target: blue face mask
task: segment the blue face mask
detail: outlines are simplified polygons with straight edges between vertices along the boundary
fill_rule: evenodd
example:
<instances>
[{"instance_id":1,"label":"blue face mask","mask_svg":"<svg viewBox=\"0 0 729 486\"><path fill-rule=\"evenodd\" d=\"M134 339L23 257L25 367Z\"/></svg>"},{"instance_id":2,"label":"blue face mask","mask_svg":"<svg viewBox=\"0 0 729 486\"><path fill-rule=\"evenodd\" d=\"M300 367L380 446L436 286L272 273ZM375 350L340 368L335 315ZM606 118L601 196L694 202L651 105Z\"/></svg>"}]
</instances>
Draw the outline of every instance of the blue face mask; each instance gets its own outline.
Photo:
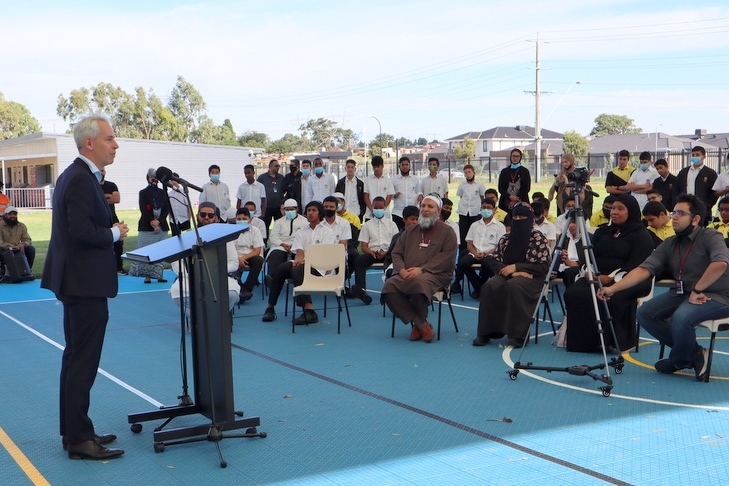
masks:
<instances>
[{"instance_id":1,"label":"blue face mask","mask_svg":"<svg viewBox=\"0 0 729 486\"><path fill-rule=\"evenodd\" d=\"M344 208L343 204L338 204L337 207L337 212L341 212Z\"/></svg>"},{"instance_id":2,"label":"blue face mask","mask_svg":"<svg viewBox=\"0 0 729 486\"><path fill-rule=\"evenodd\" d=\"M307 168L305 168L301 170L303 176L309 176L311 172L311 170Z\"/></svg>"},{"instance_id":3,"label":"blue face mask","mask_svg":"<svg viewBox=\"0 0 729 486\"><path fill-rule=\"evenodd\" d=\"M640 164L639 166L640 170L644 171L648 170L649 166L649 164Z\"/></svg>"},{"instance_id":4,"label":"blue face mask","mask_svg":"<svg viewBox=\"0 0 729 486\"><path fill-rule=\"evenodd\" d=\"M374 217L379 219L383 218L385 214L385 210L383 209L373 209L373 211L372 212Z\"/></svg>"},{"instance_id":5,"label":"blue face mask","mask_svg":"<svg viewBox=\"0 0 729 486\"><path fill-rule=\"evenodd\" d=\"M702 162L702 158L700 157L691 157L690 160L692 165L700 165Z\"/></svg>"},{"instance_id":6,"label":"blue face mask","mask_svg":"<svg viewBox=\"0 0 729 486\"><path fill-rule=\"evenodd\" d=\"M288 220L294 220L297 216L297 212L294 210L288 210L286 211L285 212L285 216L287 219Z\"/></svg>"},{"instance_id":7,"label":"blue face mask","mask_svg":"<svg viewBox=\"0 0 729 486\"><path fill-rule=\"evenodd\" d=\"M249 229L250 225L249 221L243 220L236 220L236 224L241 226L242 227L244 231L248 229Z\"/></svg>"},{"instance_id":8,"label":"blue face mask","mask_svg":"<svg viewBox=\"0 0 729 486\"><path fill-rule=\"evenodd\" d=\"M482 217L486 219L491 218L493 215L493 210L489 209L482 209L481 212Z\"/></svg>"},{"instance_id":9,"label":"blue face mask","mask_svg":"<svg viewBox=\"0 0 729 486\"><path fill-rule=\"evenodd\" d=\"M521 167L521 163L513 164L514 163L510 164L510 168L513 169L519 169L517 168Z\"/></svg>"},{"instance_id":10,"label":"blue face mask","mask_svg":"<svg viewBox=\"0 0 729 486\"><path fill-rule=\"evenodd\" d=\"M220 175L218 174L214 174L210 175L210 180L213 182L218 182L220 178Z\"/></svg>"},{"instance_id":11,"label":"blue face mask","mask_svg":"<svg viewBox=\"0 0 729 486\"><path fill-rule=\"evenodd\" d=\"M320 175L323 174L324 170L324 168L322 167L316 167L314 168L314 172L316 175Z\"/></svg>"}]
</instances>

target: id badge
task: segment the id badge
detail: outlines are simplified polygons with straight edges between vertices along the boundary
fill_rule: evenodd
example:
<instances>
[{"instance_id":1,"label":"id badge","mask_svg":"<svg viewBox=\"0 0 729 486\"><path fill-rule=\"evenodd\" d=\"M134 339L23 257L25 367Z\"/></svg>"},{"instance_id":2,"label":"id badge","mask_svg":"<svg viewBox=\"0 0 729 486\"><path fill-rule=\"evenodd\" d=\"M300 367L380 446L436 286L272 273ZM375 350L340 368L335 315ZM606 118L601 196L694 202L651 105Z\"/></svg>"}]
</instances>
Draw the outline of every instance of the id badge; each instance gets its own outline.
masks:
<instances>
[{"instance_id":1,"label":"id badge","mask_svg":"<svg viewBox=\"0 0 729 486\"><path fill-rule=\"evenodd\" d=\"M675 281L676 285L676 294L678 295L682 295L684 294L684 290L683 281L681 280L677 280Z\"/></svg>"}]
</instances>

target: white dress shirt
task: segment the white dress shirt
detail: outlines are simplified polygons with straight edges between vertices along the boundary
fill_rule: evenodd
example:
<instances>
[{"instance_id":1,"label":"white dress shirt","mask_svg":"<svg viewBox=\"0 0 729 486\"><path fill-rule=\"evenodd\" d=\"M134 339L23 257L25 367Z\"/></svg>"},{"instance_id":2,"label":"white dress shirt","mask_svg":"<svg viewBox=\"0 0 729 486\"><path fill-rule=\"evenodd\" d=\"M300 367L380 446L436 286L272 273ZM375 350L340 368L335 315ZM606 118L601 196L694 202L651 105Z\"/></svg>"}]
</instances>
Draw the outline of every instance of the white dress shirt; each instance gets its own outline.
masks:
<instances>
[{"instance_id":1,"label":"white dress shirt","mask_svg":"<svg viewBox=\"0 0 729 486\"><path fill-rule=\"evenodd\" d=\"M255 226L250 226L249 229L240 233L235 243L236 250L239 257L248 254L256 248L263 248L264 244L261 232Z\"/></svg>"},{"instance_id":2,"label":"white dress shirt","mask_svg":"<svg viewBox=\"0 0 729 486\"><path fill-rule=\"evenodd\" d=\"M206 202L213 202L220 211L221 216L231 207L230 194L228 186L224 182L219 182L216 184L212 182L208 182L202 186L203 190L199 197L199 203Z\"/></svg>"},{"instance_id":3,"label":"white dress shirt","mask_svg":"<svg viewBox=\"0 0 729 486\"><path fill-rule=\"evenodd\" d=\"M417 206L418 202L418 196L422 194L419 188L420 185L417 177L411 175L405 176L398 174L392 180L393 187L395 194L400 193L399 197L393 197L393 205L392 214L402 217L403 210L406 206L411 205Z\"/></svg>"},{"instance_id":4,"label":"white dress shirt","mask_svg":"<svg viewBox=\"0 0 729 486\"><path fill-rule=\"evenodd\" d=\"M340 242L343 240L349 241L352 237L351 227L349 222L337 215L334 219L333 223L329 223L326 218L322 221L322 225L331 229L334 234L336 242Z\"/></svg>"},{"instance_id":5,"label":"white dress shirt","mask_svg":"<svg viewBox=\"0 0 729 486\"><path fill-rule=\"evenodd\" d=\"M457 194L460 198L457 213L463 216L475 216L480 214L481 208L481 201L485 194L485 186L480 182L474 181L471 183L464 181L459 184L457 191Z\"/></svg>"},{"instance_id":6,"label":"white dress shirt","mask_svg":"<svg viewBox=\"0 0 729 486\"><path fill-rule=\"evenodd\" d=\"M241 201L241 207L243 207L246 202L250 201L256 204L256 212L254 216L252 213L251 217L256 216L262 216L261 210L262 200L266 198L266 190L262 183L255 181L249 184L246 180L238 188L236 197Z\"/></svg>"},{"instance_id":7,"label":"white dress shirt","mask_svg":"<svg viewBox=\"0 0 729 486\"><path fill-rule=\"evenodd\" d=\"M284 243L288 245L293 245L296 232L302 228L309 225L307 219L299 213L296 218L291 221L284 217L280 218L274 222L269 238L270 251L278 250L287 251L280 245Z\"/></svg>"},{"instance_id":8,"label":"white dress shirt","mask_svg":"<svg viewBox=\"0 0 729 486\"><path fill-rule=\"evenodd\" d=\"M442 198L448 191L448 183L445 177L444 177L437 173L434 178L430 174L426 177L424 177L420 183L420 190L421 194L426 195L433 193L438 194Z\"/></svg>"},{"instance_id":9,"label":"white dress shirt","mask_svg":"<svg viewBox=\"0 0 729 486\"><path fill-rule=\"evenodd\" d=\"M395 194L392 182L389 177L383 175L382 177L378 178L373 174L364 179L364 193L368 194L371 203L374 199L374 198L379 196L387 199L388 194L391 196ZM372 218L372 214L369 208L366 211L365 218L368 219ZM386 217L389 212L386 207Z\"/></svg>"},{"instance_id":10,"label":"white dress shirt","mask_svg":"<svg viewBox=\"0 0 729 486\"><path fill-rule=\"evenodd\" d=\"M359 180L356 176L350 179L345 176L344 181L345 192L344 193L345 199L345 203L347 210L356 215L359 216L361 210L357 193L357 181Z\"/></svg>"},{"instance_id":11,"label":"white dress shirt","mask_svg":"<svg viewBox=\"0 0 729 486\"><path fill-rule=\"evenodd\" d=\"M382 218L373 218L364 223L361 230L358 238L360 242L367 243L370 249L374 251L380 250L389 251L389 246L393 236L399 231L397 225L389 218L384 217Z\"/></svg>"},{"instance_id":12,"label":"white dress shirt","mask_svg":"<svg viewBox=\"0 0 729 486\"><path fill-rule=\"evenodd\" d=\"M487 224L483 218L471 224L466 237L466 242L470 241L479 252L490 253L495 249L497 244L500 239L506 232L504 225L493 217Z\"/></svg>"},{"instance_id":13,"label":"white dress shirt","mask_svg":"<svg viewBox=\"0 0 729 486\"><path fill-rule=\"evenodd\" d=\"M320 222L313 230L309 224L297 231L294 240L291 250L293 254L300 250L306 251L306 248L311 244L330 244L339 243L335 238L334 233Z\"/></svg>"},{"instance_id":14,"label":"white dress shirt","mask_svg":"<svg viewBox=\"0 0 729 486\"><path fill-rule=\"evenodd\" d=\"M330 196L334 193L335 184L332 176L325 172L320 177L315 175L310 175L306 184L307 198L307 203L313 201L323 202L325 197Z\"/></svg>"}]
</instances>

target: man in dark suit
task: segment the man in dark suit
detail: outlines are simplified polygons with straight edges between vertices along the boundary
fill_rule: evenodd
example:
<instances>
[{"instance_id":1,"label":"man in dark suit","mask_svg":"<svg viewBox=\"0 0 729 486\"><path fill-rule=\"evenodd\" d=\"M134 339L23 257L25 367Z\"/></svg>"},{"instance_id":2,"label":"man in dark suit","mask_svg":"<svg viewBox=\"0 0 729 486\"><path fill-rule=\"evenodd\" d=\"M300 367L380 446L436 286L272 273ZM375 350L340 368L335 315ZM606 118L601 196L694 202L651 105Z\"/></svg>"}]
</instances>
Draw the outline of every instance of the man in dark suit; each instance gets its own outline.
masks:
<instances>
[{"instance_id":1,"label":"man in dark suit","mask_svg":"<svg viewBox=\"0 0 729 486\"><path fill-rule=\"evenodd\" d=\"M346 207L348 211L358 216L361 222L367 209L364 198L364 182L356 176L356 161L350 159L346 161L346 175L339 180L334 191L344 195Z\"/></svg>"},{"instance_id":2,"label":"man in dark suit","mask_svg":"<svg viewBox=\"0 0 729 486\"><path fill-rule=\"evenodd\" d=\"M706 157L706 150L700 146L696 146L692 148L690 160L690 166L682 169L678 174L673 193L675 202L678 194L692 194L697 196L706 206L706 214L701 226L707 226L711 220L712 208L717 201L717 197L712 189L715 182L718 176L716 172L704 164Z\"/></svg>"},{"instance_id":3,"label":"man in dark suit","mask_svg":"<svg viewBox=\"0 0 729 486\"><path fill-rule=\"evenodd\" d=\"M53 198L52 231L41 286L52 291L63 305L63 322L66 345L63 353L60 380L60 430L64 447L72 459L105 460L121 456L125 451L104 446L117 438L113 434L97 435L88 413L90 402L90 391L95 379L100 359L108 316L108 298L116 296L118 290L117 273L113 244L127 235L128 229L124 221L115 223L100 184L102 168L113 163L118 145L108 119L101 115L90 115L81 119L74 127L74 139L79 151L79 157L58 177Z\"/></svg>"}]
</instances>

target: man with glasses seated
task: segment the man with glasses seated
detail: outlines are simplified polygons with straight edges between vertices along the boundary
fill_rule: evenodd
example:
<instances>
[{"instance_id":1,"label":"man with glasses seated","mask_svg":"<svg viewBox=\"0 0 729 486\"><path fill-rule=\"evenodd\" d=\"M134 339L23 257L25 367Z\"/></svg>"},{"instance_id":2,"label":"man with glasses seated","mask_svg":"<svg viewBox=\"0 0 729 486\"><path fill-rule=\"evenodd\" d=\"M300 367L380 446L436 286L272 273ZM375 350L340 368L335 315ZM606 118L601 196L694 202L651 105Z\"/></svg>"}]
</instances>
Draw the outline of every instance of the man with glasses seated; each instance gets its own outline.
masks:
<instances>
[{"instance_id":1,"label":"man with glasses seated","mask_svg":"<svg viewBox=\"0 0 729 486\"><path fill-rule=\"evenodd\" d=\"M677 197L674 210L671 214L672 222L676 235L666 240L642 263L613 285L599 290L597 296L607 301L617 292L630 288L666 271L670 273L675 281L675 287L663 294L654 296L637 310L637 322L662 344L671 347L670 356L656 362L654 366L659 373L672 374L681 369L694 369L696 379L701 382L706 378L708 353L696 340L695 328L700 322L729 316L729 256L721 234L714 229L702 227L702 223L706 213L705 205L697 196L682 194Z\"/></svg>"},{"instance_id":2,"label":"man with glasses seated","mask_svg":"<svg viewBox=\"0 0 729 486\"><path fill-rule=\"evenodd\" d=\"M220 223L219 209L211 202L206 201L199 204L198 208L197 221L198 226L201 227L214 223ZM226 268L229 275L238 270L239 266L238 256L235 245L235 240L226 243ZM233 309L234 305L239 301L239 285L236 279L229 276L227 280L228 282L228 307L229 311ZM183 286L184 290L186 314L190 316L190 304L188 299L189 291L189 285L187 279L189 274L185 273L183 279ZM171 297L176 304L180 306L180 294L179 283L176 279L169 291ZM179 276L180 274L179 261L171 263L172 270Z\"/></svg>"}]
</instances>

